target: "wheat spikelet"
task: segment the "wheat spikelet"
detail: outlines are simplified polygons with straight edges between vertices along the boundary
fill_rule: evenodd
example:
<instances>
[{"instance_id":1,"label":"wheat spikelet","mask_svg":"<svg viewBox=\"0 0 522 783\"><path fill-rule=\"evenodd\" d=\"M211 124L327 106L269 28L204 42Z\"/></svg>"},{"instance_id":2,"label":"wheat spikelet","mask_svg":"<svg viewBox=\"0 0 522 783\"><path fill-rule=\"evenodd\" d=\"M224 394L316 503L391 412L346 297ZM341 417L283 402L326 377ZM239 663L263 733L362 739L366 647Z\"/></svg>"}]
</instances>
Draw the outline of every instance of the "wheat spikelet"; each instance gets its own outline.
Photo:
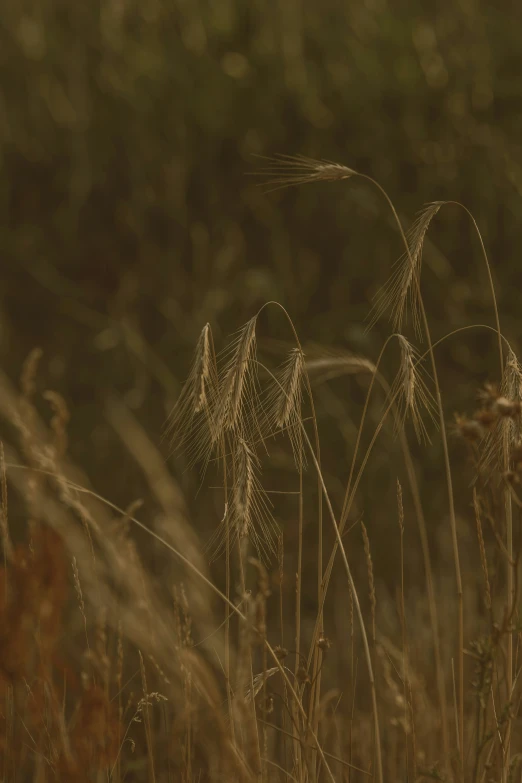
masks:
<instances>
[{"instance_id":1,"label":"wheat spikelet","mask_svg":"<svg viewBox=\"0 0 522 783\"><path fill-rule=\"evenodd\" d=\"M170 442L173 451L186 449L191 464L207 454L212 441L211 422L211 412L217 392L217 376L212 353L212 336L210 324L207 323L203 328L198 339L191 369L177 402L170 414L165 433Z\"/></svg>"},{"instance_id":2,"label":"wheat spikelet","mask_svg":"<svg viewBox=\"0 0 522 783\"><path fill-rule=\"evenodd\" d=\"M519 440L522 434L521 416L499 415L492 431L487 433L484 442L482 452L480 456L478 469L480 473L486 474L495 471L496 467L503 464L503 436L507 434L508 447L513 447ZM500 392L496 392L495 408L499 408L498 403L504 403L508 409L510 405L514 409L522 403L522 367L514 351L509 347L500 388Z\"/></svg>"},{"instance_id":3,"label":"wheat spikelet","mask_svg":"<svg viewBox=\"0 0 522 783\"><path fill-rule=\"evenodd\" d=\"M239 331L228 348L221 355L219 373L214 360L210 325L206 324L199 337L190 373L168 421L166 433L174 450L184 449L191 465L200 460L208 461L224 433L242 430L250 431L257 426L256 403L258 399L255 369L256 338L255 333L257 316L246 323Z\"/></svg>"},{"instance_id":4,"label":"wheat spikelet","mask_svg":"<svg viewBox=\"0 0 522 783\"><path fill-rule=\"evenodd\" d=\"M199 339L196 354L194 388L194 413L198 413L208 405L207 389L211 379L212 365L211 340L210 325L207 323L203 329Z\"/></svg>"},{"instance_id":5,"label":"wheat spikelet","mask_svg":"<svg viewBox=\"0 0 522 783\"><path fill-rule=\"evenodd\" d=\"M234 510L241 527L238 531L239 535L247 535L250 526L253 496L254 478L254 463L255 455L244 440L241 437L238 441L235 457L236 477L234 488Z\"/></svg>"},{"instance_id":6,"label":"wheat spikelet","mask_svg":"<svg viewBox=\"0 0 522 783\"><path fill-rule=\"evenodd\" d=\"M254 546L262 562L267 562L271 554L277 551L277 537L278 531L271 514L268 500L258 477L259 465L256 455L243 438L239 438L235 454L235 460L236 478L234 492L233 524L239 535L246 535Z\"/></svg>"},{"instance_id":7,"label":"wheat spikelet","mask_svg":"<svg viewBox=\"0 0 522 783\"><path fill-rule=\"evenodd\" d=\"M276 551L279 532L271 513L269 501L259 479L259 461L252 446L240 435L235 441L234 451L232 456L234 481L232 491L232 500L230 507L226 508L224 516L207 545L207 551L212 561L224 552L228 531L231 546L243 537L247 537L255 548L261 562L266 563Z\"/></svg>"},{"instance_id":8,"label":"wheat spikelet","mask_svg":"<svg viewBox=\"0 0 522 783\"><path fill-rule=\"evenodd\" d=\"M375 298L375 302L370 313L369 329L389 310L395 331L402 331L406 315L407 307L409 300L413 323L416 335L421 336L421 324L420 277L423 246L426 233L432 220L445 202L440 201L427 204L419 214L407 234L409 252L404 253L394 265L394 270L388 281L380 290Z\"/></svg>"},{"instance_id":9,"label":"wheat spikelet","mask_svg":"<svg viewBox=\"0 0 522 783\"><path fill-rule=\"evenodd\" d=\"M503 394L507 397L510 402L518 403L522 403L522 366L513 350L510 347L506 361L506 370L502 388ZM508 417L510 425L509 441L509 445L513 445L519 440L522 433L520 425L520 417Z\"/></svg>"},{"instance_id":10,"label":"wheat spikelet","mask_svg":"<svg viewBox=\"0 0 522 783\"><path fill-rule=\"evenodd\" d=\"M312 182L345 180L356 175L355 171L341 164L332 161L315 159L300 155L294 156L279 154L272 157L265 158L269 164L259 174L270 178L270 186L263 185L268 192L287 187L296 186Z\"/></svg>"},{"instance_id":11,"label":"wheat spikelet","mask_svg":"<svg viewBox=\"0 0 522 783\"><path fill-rule=\"evenodd\" d=\"M411 418L415 433L419 442L430 440L424 423L423 414L427 414L430 419L435 422L435 403L423 377L417 351L403 335L397 334L401 352L401 358L400 367L391 390L391 397L397 396L397 404L399 412L396 422L396 426L403 426L405 419L409 414Z\"/></svg>"},{"instance_id":12,"label":"wheat spikelet","mask_svg":"<svg viewBox=\"0 0 522 783\"><path fill-rule=\"evenodd\" d=\"M300 405L302 396L301 391L301 382L304 365L304 357L301 349L295 348L291 352L281 374L281 394L278 396L276 408L274 412L276 426L281 429L288 425L291 421L293 413Z\"/></svg>"},{"instance_id":13,"label":"wheat spikelet","mask_svg":"<svg viewBox=\"0 0 522 783\"><path fill-rule=\"evenodd\" d=\"M269 392L265 406L267 413L269 433L287 430L290 439L297 467L305 465L305 456L301 425L302 387L305 369L305 358L301 348L294 348L289 353L286 360L276 375L276 380Z\"/></svg>"},{"instance_id":14,"label":"wheat spikelet","mask_svg":"<svg viewBox=\"0 0 522 783\"><path fill-rule=\"evenodd\" d=\"M224 431L233 431L252 424L256 420L255 409L258 396L257 391L257 379L255 369L256 343L256 329L257 315L246 323L238 332L231 345L224 354L225 360L224 366L220 373L222 380L219 385L216 404L213 414L213 437L216 441Z\"/></svg>"}]
</instances>

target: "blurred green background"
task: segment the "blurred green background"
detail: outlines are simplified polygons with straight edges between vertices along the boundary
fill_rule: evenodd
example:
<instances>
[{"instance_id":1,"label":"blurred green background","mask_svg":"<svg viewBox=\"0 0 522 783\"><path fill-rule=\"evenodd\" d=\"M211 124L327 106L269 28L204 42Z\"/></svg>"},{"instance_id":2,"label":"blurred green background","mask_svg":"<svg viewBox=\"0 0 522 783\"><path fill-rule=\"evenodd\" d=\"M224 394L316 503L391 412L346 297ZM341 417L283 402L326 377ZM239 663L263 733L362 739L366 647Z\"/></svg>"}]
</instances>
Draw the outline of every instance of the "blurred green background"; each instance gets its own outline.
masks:
<instances>
[{"instance_id":1,"label":"blurred green background","mask_svg":"<svg viewBox=\"0 0 522 783\"><path fill-rule=\"evenodd\" d=\"M141 472L105 419L106 395L121 395L154 441L159 444L165 417L187 373L194 344L204 323L210 320L218 347L268 298L286 305L303 340L340 347L375 359L390 326L384 322L366 333L364 318L402 248L383 198L359 180L266 193L254 175L264 164L256 155L301 154L334 160L375 177L390 194L406 227L427 200L460 200L473 212L483 233L494 269L504 330L517 346L521 273L518 255L522 209L522 6L515 2L380 0L350 2L299 0L102 0L86 3L63 0L4 0L1 25L0 144L0 352L3 369L14 380L34 345L44 350L37 388L59 390L71 408L70 452L89 472L98 491L124 506L143 492ZM426 248L423 286L434 339L469 322L493 322L487 279L476 237L463 211L447 206L434 221ZM476 386L486 378L498 379L494 336L473 331L447 342L437 353L449 420L454 409L472 408ZM363 396L361 387L342 381L334 397L320 396L319 407L325 430L324 460L336 500L340 500L355 428L338 422L357 418ZM395 494L392 438L382 446L364 486L371 512L376 486ZM421 458L426 479L441 474L439 441L433 427L434 443ZM288 340L290 336L279 315L264 319L265 338ZM199 481L174 463L189 503L193 503ZM446 507L443 492L430 500L435 511ZM468 486L469 473L455 479Z\"/></svg>"}]
</instances>

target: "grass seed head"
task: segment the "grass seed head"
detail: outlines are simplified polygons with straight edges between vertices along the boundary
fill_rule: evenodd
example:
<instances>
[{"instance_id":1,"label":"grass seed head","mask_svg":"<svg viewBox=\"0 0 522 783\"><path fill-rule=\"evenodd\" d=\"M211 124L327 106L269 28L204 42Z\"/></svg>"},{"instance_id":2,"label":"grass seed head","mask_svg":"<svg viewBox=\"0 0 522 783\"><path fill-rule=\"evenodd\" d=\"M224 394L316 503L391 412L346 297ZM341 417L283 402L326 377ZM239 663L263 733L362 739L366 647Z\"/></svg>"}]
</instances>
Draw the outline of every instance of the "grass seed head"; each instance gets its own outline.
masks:
<instances>
[{"instance_id":1,"label":"grass seed head","mask_svg":"<svg viewBox=\"0 0 522 783\"><path fill-rule=\"evenodd\" d=\"M220 438L223 432L232 431L251 426L256 417L257 388L255 359L256 355L256 331L257 315L241 328L230 346L225 352L225 363L220 373L222 379L219 385L216 403L213 414L213 438L215 442Z\"/></svg>"},{"instance_id":2,"label":"grass seed head","mask_svg":"<svg viewBox=\"0 0 522 783\"><path fill-rule=\"evenodd\" d=\"M522 404L522 368L515 353L509 348L500 389L492 384L486 384L479 397L484 406L497 420L491 427L485 440L479 463L479 472L485 475L496 472L496 467L504 463L503 452L506 440L509 447L516 445L522 436L522 419L520 415Z\"/></svg>"},{"instance_id":3,"label":"grass seed head","mask_svg":"<svg viewBox=\"0 0 522 783\"><path fill-rule=\"evenodd\" d=\"M193 396L194 394L194 413L198 413L208 406L208 388L211 380L213 364L211 346L211 340L210 325L207 323L203 329L198 342L195 360L195 374Z\"/></svg>"},{"instance_id":4,"label":"grass seed head","mask_svg":"<svg viewBox=\"0 0 522 783\"><path fill-rule=\"evenodd\" d=\"M166 434L173 451L185 450L191 465L204 457L208 458L212 445L211 413L217 393L217 376L213 354L211 326L207 323L203 328L198 339L192 365L186 382L167 422Z\"/></svg>"},{"instance_id":5,"label":"grass seed head","mask_svg":"<svg viewBox=\"0 0 522 783\"><path fill-rule=\"evenodd\" d=\"M402 334L397 335L401 351L401 358L399 371L392 387L392 396L397 394L399 413L397 421L397 426L403 426L405 418L410 415L416 435L419 441L430 441L424 421L426 415L435 422L435 403L424 379L417 351Z\"/></svg>"},{"instance_id":6,"label":"grass seed head","mask_svg":"<svg viewBox=\"0 0 522 783\"><path fill-rule=\"evenodd\" d=\"M424 242L427 231L431 222L440 209L444 202L434 202L426 205L417 217L407 234L408 251L403 254L395 264L394 270L387 283L381 288L376 297L370 315L370 329L386 312L390 312L394 330L398 332L402 331L407 312L407 306L409 301L412 319L416 334L420 339L421 333L421 316L420 279Z\"/></svg>"},{"instance_id":7,"label":"grass seed head","mask_svg":"<svg viewBox=\"0 0 522 783\"><path fill-rule=\"evenodd\" d=\"M237 436L232 457L234 481L231 504L207 545L207 550L212 560L218 558L225 551L227 536L231 547L241 538L248 538L254 547L260 562L265 565L277 551L279 531L271 512L270 504L259 477L260 467L258 458L252 445L245 438Z\"/></svg>"},{"instance_id":8,"label":"grass seed head","mask_svg":"<svg viewBox=\"0 0 522 783\"><path fill-rule=\"evenodd\" d=\"M296 465L302 467L305 463L305 452L303 446L302 421L302 391L305 369L305 359L301 348L294 348L290 352L276 377L275 381L268 395L265 407L267 414L269 431L274 433L285 430L289 435Z\"/></svg>"},{"instance_id":9,"label":"grass seed head","mask_svg":"<svg viewBox=\"0 0 522 783\"><path fill-rule=\"evenodd\" d=\"M456 434L471 443L475 444L481 441L485 435L486 431L480 422L474 418L469 418L463 415L455 414L455 420L454 429Z\"/></svg>"},{"instance_id":10,"label":"grass seed head","mask_svg":"<svg viewBox=\"0 0 522 783\"><path fill-rule=\"evenodd\" d=\"M267 164L259 174L267 178L269 182L263 186L268 192L283 188L316 182L325 181L331 182L345 180L357 175L353 169L332 161L309 158L305 156L292 156L280 154L270 158L266 158Z\"/></svg>"}]
</instances>

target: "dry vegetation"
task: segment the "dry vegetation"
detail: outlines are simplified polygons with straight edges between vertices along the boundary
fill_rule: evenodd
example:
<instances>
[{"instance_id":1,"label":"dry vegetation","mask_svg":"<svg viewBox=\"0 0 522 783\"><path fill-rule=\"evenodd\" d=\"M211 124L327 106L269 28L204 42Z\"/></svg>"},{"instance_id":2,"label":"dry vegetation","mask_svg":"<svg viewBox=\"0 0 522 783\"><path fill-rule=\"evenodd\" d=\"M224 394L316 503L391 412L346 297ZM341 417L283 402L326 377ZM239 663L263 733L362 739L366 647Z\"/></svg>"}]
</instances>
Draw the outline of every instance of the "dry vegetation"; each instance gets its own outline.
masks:
<instances>
[{"instance_id":1,"label":"dry vegetation","mask_svg":"<svg viewBox=\"0 0 522 783\"><path fill-rule=\"evenodd\" d=\"M501 328L486 251L479 236L490 284L494 325L466 327L496 334L499 382L481 388L475 413L450 416L440 390L436 350L441 342L463 338L452 332L433 343L421 285L423 245L431 220L446 208L443 202L427 205L406 234L390 200L377 182L341 165L303 158L278 158L268 166L269 187L325 180L361 178L384 198L405 250L369 318L375 320L390 310L394 330L376 360L301 344L287 310L268 302L235 335L226 349L216 352L210 324L203 325L188 378L168 421L166 442L218 494L210 539L202 541L187 518L179 488L161 452L126 406L115 397L107 403L107 418L142 471L161 513L152 528L141 522L139 501L122 510L98 495L67 455L69 410L58 392L36 393L40 352L27 357L17 391L1 377L0 414L7 430L1 460L3 565L0 582L0 774L3 781L280 781L451 780L481 783L519 779L522 642L519 612L520 511L522 507L521 367ZM335 475L323 468L320 421L314 399L332 385L348 398L354 376L363 384L365 399L348 465L340 462ZM395 441L396 507L383 500L378 519L367 518L357 499L374 454L388 441ZM434 560L428 523L432 496L444 494L447 507L445 551ZM276 311L285 347L277 367L257 349L268 312ZM440 469L425 492L418 482L418 462L433 442L440 445ZM382 578L372 551L383 519L390 519L386 579ZM454 476L466 474L468 515L455 511ZM262 479L273 462L284 477L273 491ZM391 378L384 358L397 345L399 365ZM152 563L139 543L150 537L160 556ZM449 441L457 435L459 459L451 459ZM415 343L405 335L407 316L414 322Z\"/></svg>"}]
</instances>

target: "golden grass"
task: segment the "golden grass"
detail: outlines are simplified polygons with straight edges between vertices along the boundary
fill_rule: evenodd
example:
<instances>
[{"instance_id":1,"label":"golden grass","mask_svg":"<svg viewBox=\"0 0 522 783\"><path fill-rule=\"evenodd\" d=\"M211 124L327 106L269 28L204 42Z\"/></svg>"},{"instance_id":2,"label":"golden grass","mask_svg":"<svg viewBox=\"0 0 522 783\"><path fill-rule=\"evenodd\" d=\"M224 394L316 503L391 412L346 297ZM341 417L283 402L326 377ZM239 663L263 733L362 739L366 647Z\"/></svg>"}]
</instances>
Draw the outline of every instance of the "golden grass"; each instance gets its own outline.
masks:
<instances>
[{"instance_id":1,"label":"golden grass","mask_svg":"<svg viewBox=\"0 0 522 783\"><path fill-rule=\"evenodd\" d=\"M155 444L120 399L107 400L105 416L144 476L159 513L150 525L139 519L140 502L131 497L125 510L98 496L67 457L69 408L56 391L37 396L38 350L26 360L18 391L0 376L0 418L11 427L0 454L3 566L0 581L0 762L3 781L251 781L468 780L474 783L516 779L522 744L517 732L522 695L520 654L518 521L522 509L521 366L501 333L496 302L494 308L502 374L499 387L485 386L478 411L454 419L461 453L467 452L470 489L457 513L452 492L456 460L450 461L447 428L434 351L421 286L422 248L428 227L443 203L430 204L407 234L388 196L374 183L392 210L406 252L381 300L392 312L396 329L375 361L344 352L302 348L288 314L283 310L292 340L278 369L257 355L261 315L268 303L235 334L229 348L216 355L210 324L202 328L190 373L165 430L172 452L186 452L189 465L202 465L204 481L217 474L222 482L209 544L193 528L180 487ZM339 464L334 477L322 467L321 428L313 398L334 381L338 391L350 376L366 377L364 409L355 431L349 465ZM441 468L429 492L448 492L449 529L445 544L454 576L434 565L428 523L430 498L421 495L415 461L430 440L442 451ZM397 480L397 507L362 522L357 496L371 460L387 440L399 442L397 462L389 467ZM277 186L362 177L340 164L281 156L270 170ZM426 353L403 333L407 305L427 343ZM276 491L263 486L261 471L276 459L284 475ZM373 545L382 525L390 539L386 575ZM399 367L388 381L384 354L393 340L400 345ZM26 520L24 536L13 533L10 509L14 494ZM424 589L408 584L407 568L420 563ZM37 412L42 401L48 405L48 426ZM148 535L154 561L139 546ZM410 428L421 443L410 449ZM205 550L216 561L210 570Z\"/></svg>"}]
</instances>

